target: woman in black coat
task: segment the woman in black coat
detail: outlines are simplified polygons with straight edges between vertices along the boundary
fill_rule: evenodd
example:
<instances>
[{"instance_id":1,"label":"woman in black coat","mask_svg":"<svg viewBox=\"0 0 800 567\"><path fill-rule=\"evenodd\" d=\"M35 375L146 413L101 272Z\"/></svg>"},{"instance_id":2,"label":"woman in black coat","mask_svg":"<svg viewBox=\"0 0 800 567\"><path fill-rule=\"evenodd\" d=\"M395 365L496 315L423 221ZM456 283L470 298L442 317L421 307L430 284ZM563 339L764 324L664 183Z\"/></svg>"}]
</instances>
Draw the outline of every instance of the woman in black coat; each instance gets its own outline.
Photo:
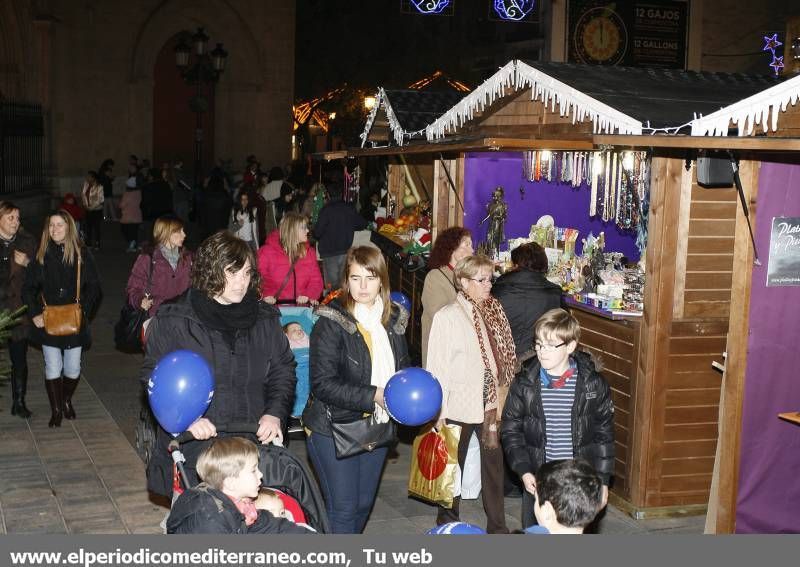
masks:
<instances>
[{"instance_id":1,"label":"woman in black coat","mask_svg":"<svg viewBox=\"0 0 800 567\"><path fill-rule=\"evenodd\" d=\"M174 350L187 349L200 355L210 364L215 380L214 396L205 414L188 428L199 442L186 444L183 449L187 479L190 485L197 485L196 460L211 438L217 436L216 424L236 422L258 424L257 438L262 443L283 439L282 431L292 407L296 382L294 357L279 322L279 312L260 300L260 283L254 255L248 244L223 230L205 240L197 251L192 269L192 284L189 290L175 302L162 305L146 331L145 357L140 376L145 387L158 360ZM148 490L169 497L172 485L172 463L166 448L171 437L160 428L157 443L148 467Z\"/></svg>"},{"instance_id":2,"label":"woman in black coat","mask_svg":"<svg viewBox=\"0 0 800 567\"><path fill-rule=\"evenodd\" d=\"M0 311L7 309L12 312L23 306L22 291L27 267L35 255L36 247L35 239L20 226L20 209L10 201L0 201ZM20 322L11 328L7 346L11 365L12 415L16 415L24 419L30 417L31 413L26 406L25 401L28 374L27 357L28 337L30 329L30 318L27 312L20 317Z\"/></svg>"},{"instance_id":3,"label":"woman in black coat","mask_svg":"<svg viewBox=\"0 0 800 567\"><path fill-rule=\"evenodd\" d=\"M51 409L50 427L60 427L62 418L73 419L77 416L72 405L72 397L80 379L82 349L90 347L89 315L93 313L101 294L100 284L93 257L87 248L81 245L73 218L66 211L60 210L53 213L46 219L39 247L34 261L29 264L23 289L23 299L29 308L28 312L35 326L30 339L42 345L45 365L45 384ZM45 306L68 305L77 301L81 304L82 322L78 333L65 336L50 335L45 328L43 314Z\"/></svg>"},{"instance_id":4,"label":"woman in black coat","mask_svg":"<svg viewBox=\"0 0 800 567\"><path fill-rule=\"evenodd\" d=\"M501 276L493 285L492 295L499 300L509 321L517 355L520 356L533 349L534 339L533 325L546 312L561 306L562 291L560 286L549 281L545 276L548 269L548 261L544 249L536 243L528 243L515 248L510 255L516 269Z\"/></svg>"},{"instance_id":5,"label":"woman in black coat","mask_svg":"<svg viewBox=\"0 0 800 567\"><path fill-rule=\"evenodd\" d=\"M373 247L364 246L349 249L346 259L345 277L340 297L315 311L319 316L311 335L310 348L310 370L311 396L303 415L303 424L310 433L307 439L308 452L321 484L332 533L361 533L365 526L376 495L388 448L383 447L341 459L337 458L330 422L353 422L371 413L378 422L388 421L383 398L384 386L394 373L408 365L408 352L404 335L409 315L403 307L390 303L388 271L382 253Z\"/></svg>"}]
</instances>

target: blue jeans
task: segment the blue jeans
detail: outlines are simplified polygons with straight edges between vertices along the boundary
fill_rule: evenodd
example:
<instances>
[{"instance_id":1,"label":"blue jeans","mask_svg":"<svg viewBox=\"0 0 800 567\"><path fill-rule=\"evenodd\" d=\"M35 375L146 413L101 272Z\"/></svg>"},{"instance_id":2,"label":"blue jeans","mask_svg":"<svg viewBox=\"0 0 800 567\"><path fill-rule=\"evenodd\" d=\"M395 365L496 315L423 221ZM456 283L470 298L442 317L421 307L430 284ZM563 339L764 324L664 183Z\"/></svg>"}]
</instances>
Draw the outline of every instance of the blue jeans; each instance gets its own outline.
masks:
<instances>
[{"instance_id":1,"label":"blue jeans","mask_svg":"<svg viewBox=\"0 0 800 567\"><path fill-rule=\"evenodd\" d=\"M388 448L382 448L343 459L336 459L333 437L312 433L307 439L307 447L310 458L321 484L332 532L339 534L358 534L363 531L375 500L383 466L388 453Z\"/></svg>"},{"instance_id":2,"label":"blue jeans","mask_svg":"<svg viewBox=\"0 0 800 567\"><path fill-rule=\"evenodd\" d=\"M81 357L82 347L77 347L63 350L57 347L43 345L42 349L44 357L45 367L45 379L50 380L57 379L62 376L62 370L64 376L72 379L79 378L81 370Z\"/></svg>"}]
</instances>

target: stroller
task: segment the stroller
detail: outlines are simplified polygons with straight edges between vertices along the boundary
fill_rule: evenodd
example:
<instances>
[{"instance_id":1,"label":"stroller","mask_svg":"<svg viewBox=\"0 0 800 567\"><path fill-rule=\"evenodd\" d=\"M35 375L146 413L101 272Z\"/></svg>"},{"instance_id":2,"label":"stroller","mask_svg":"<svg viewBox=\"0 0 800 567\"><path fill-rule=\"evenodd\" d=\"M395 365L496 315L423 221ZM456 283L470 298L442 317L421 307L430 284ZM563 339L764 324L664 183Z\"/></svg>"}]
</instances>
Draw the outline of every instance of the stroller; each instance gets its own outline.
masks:
<instances>
[{"instance_id":1,"label":"stroller","mask_svg":"<svg viewBox=\"0 0 800 567\"><path fill-rule=\"evenodd\" d=\"M279 492L287 510L292 511L295 521L305 523L319 533L329 533L330 531L324 502L319 488L305 463L280 444L259 445L259 468L263 475L261 488L271 488ZM176 470L173 485L173 502L182 491L189 488L183 468L184 457L180 449L181 444L194 441L193 435L187 431L170 441L169 448ZM217 430L221 432L248 434L255 434L258 426L248 423L218 424Z\"/></svg>"}]
</instances>

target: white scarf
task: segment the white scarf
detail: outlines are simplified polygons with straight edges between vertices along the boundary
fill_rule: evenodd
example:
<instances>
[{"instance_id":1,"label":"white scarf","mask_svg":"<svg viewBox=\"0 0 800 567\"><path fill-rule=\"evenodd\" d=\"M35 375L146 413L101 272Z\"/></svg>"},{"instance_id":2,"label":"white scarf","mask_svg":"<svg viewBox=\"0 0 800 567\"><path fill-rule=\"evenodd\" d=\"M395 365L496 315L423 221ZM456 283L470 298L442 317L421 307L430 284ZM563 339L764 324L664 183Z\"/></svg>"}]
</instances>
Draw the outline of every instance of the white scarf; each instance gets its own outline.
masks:
<instances>
[{"instance_id":1,"label":"white scarf","mask_svg":"<svg viewBox=\"0 0 800 567\"><path fill-rule=\"evenodd\" d=\"M371 385L381 388L385 387L390 378L395 374L395 367L394 356L386 330L382 323L383 305L382 299L379 295L371 307L359 303L355 303L354 315L359 324L369 333L372 347L371 354ZM377 422L384 423L389 420L389 414L375 402L374 416Z\"/></svg>"}]
</instances>

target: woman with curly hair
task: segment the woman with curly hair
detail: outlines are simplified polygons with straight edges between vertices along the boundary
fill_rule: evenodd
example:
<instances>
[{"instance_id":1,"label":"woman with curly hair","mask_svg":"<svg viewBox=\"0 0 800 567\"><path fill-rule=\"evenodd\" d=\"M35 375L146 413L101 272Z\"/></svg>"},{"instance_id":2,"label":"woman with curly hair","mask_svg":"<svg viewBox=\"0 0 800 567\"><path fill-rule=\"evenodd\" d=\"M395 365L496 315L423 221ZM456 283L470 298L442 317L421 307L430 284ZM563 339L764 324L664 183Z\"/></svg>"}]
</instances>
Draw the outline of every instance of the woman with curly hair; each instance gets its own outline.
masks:
<instances>
[{"instance_id":1,"label":"woman with curly hair","mask_svg":"<svg viewBox=\"0 0 800 567\"><path fill-rule=\"evenodd\" d=\"M248 244L226 231L219 231L204 241L196 252L189 291L175 302L162 305L146 332L145 358L140 377L145 386L149 380L154 367L163 356L175 350L188 349L200 355L210 364L215 380L215 394L204 416L196 420L188 429L200 443L188 443L184 448L186 475L190 485L197 485L196 460L211 438L217 436L216 423L258 423L257 440L262 443L283 439L283 429L292 407L296 383L294 357L279 322L279 311L260 300L260 280L253 251ZM159 430L157 444L148 467L148 490L169 497L172 487L172 464L167 448L170 437L165 431Z\"/></svg>"},{"instance_id":2,"label":"woman with curly hair","mask_svg":"<svg viewBox=\"0 0 800 567\"><path fill-rule=\"evenodd\" d=\"M454 282L454 267L460 260L473 254L473 247L471 231L463 227L452 227L440 232L433 244L428 264L428 273L425 279L421 298L423 309L421 321L422 327L422 360L424 365L427 357L428 339L434 315L439 309L455 300L457 292Z\"/></svg>"}]
</instances>

